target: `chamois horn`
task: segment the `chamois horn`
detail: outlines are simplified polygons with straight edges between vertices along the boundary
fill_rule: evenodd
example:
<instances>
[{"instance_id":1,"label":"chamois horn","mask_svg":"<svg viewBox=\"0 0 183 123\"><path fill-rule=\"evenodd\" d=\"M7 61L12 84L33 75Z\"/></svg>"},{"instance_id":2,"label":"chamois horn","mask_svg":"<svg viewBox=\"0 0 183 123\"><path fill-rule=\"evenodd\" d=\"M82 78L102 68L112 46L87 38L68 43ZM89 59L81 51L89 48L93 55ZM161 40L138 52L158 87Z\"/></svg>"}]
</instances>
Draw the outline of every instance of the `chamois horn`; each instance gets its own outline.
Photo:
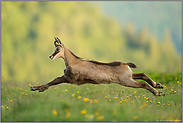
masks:
<instances>
[{"instance_id":1,"label":"chamois horn","mask_svg":"<svg viewBox=\"0 0 183 123\"><path fill-rule=\"evenodd\" d=\"M62 46L62 44L59 38L58 37L56 38L55 39L54 43L55 47L59 45L60 46Z\"/></svg>"}]
</instances>

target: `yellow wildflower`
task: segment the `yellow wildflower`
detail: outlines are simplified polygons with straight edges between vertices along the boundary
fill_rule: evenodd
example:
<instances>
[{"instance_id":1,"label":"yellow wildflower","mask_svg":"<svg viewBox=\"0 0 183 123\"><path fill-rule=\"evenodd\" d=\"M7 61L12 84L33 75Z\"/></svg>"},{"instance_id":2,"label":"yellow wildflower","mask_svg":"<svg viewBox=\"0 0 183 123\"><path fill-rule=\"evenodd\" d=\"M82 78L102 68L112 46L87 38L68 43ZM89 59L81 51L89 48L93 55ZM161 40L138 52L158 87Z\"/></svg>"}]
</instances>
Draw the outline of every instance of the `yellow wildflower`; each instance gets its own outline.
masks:
<instances>
[{"instance_id":1,"label":"yellow wildflower","mask_svg":"<svg viewBox=\"0 0 183 123\"><path fill-rule=\"evenodd\" d=\"M147 104L143 104L143 107L146 107Z\"/></svg>"},{"instance_id":2,"label":"yellow wildflower","mask_svg":"<svg viewBox=\"0 0 183 123\"><path fill-rule=\"evenodd\" d=\"M173 92L176 93L176 91Z\"/></svg>"},{"instance_id":3,"label":"yellow wildflower","mask_svg":"<svg viewBox=\"0 0 183 123\"><path fill-rule=\"evenodd\" d=\"M57 88L58 87L53 88L56 90Z\"/></svg>"},{"instance_id":4,"label":"yellow wildflower","mask_svg":"<svg viewBox=\"0 0 183 123\"><path fill-rule=\"evenodd\" d=\"M85 117L88 118L89 116L89 114L86 114Z\"/></svg>"},{"instance_id":5,"label":"yellow wildflower","mask_svg":"<svg viewBox=\"0 0 183 123\"><path fill-rule=\"evenodd\" d=\"M109 102L111 101L110 99Z\"/></svg>"},{"instance_id":6,"label":"yellow wildflower","mask_svg":"<svg viewBox=\"0 0 183 123\"><path fill-rule=\"evenodd\" d=\"M86 114L88 112L86 110L82 110L81 113L82 114Z\"/></svg>"},{"instance_id":7,"label":"yellow wildflower","mask_svg":"<svg viewBox=\"0 0 183 123\"><path fill-rule=\"evenodd\" d=\"M104 97L107 98L107 96Z\"/></svg>"},{"instance_id":8,"label":"yellow wildflower","mask_svg":"<svg viewBox=\"0 0 183 123\"><path fill-rule=\"evenodd\" d=\"M158 107L160 106L158 105L157 105Z\"/></svg>"},{"instance_id":9,"label":"yellow wildflower","mask_svg":"<svg viewBox=\"0 0 183 123\"><path fill-rule=\"evenodd\" d=\"M26 94L25 94L26 96L28 95Z\"/></svg>"},{"instance_id":10,"label":"yellow wildflower","mask_svg":"<svg viewBox=\"0 0 183 123\"><path fill-rule=\"evenodd\" d=\"M80 91L76 92L79 93L79 92Z\"/></svg>"},{"instance_id":11,"label":"yellow wildflower","mask_svg":"<svg viewBox=\"0 0 183 123\"><path fill-rule=\"evenodd\" d=\"M101 113L99 112L95 112L95 115L99 115Z\"/></svg>"},{"instance_id":12,"label":"yellow wildflower","mask_svg":"<svg viewBox=\"0 0 183 123\"><path fill-rule=\"evenodd\" d=\"M119 102L122 103L122 101Z\"/></svg>"},{"instance_id":13,"label":"yellow wildflower","mask_svg":"<svg viewBox=\"0 0 183 123\"><path fill-rule=\"evenodd\" d=\"M90 99L90 103L93 103L95 101L91 100Z\"/></svg>"},{"instance_id":14,"label":"yellow wildflower","mask_svg":"<svg viewBox=\"0 0 183 123\"><path fill-rule=\"evenodd\" d=\"M157 103L160 104L160 102Z\"/></svg>"},{"instance_id":15,"label":"yellow wildflower","mask_svg":"<svg viewBox=\"0 0 183 123\"><path fill-rule=\"evenodd\" d=\"M39 84L37 81L37 86Z\"/></svg>"},{"instance_id":16,"label":"yellow wildflower","mask_svg":"<svg viewBox=\"0 0 183 123\"><path fill-rule=\"evenodd\" d=\"M76 98L80 99L83 97L79 96Z\"/></svg>"},{"instance_id":17,"label":"yellow wildflower","mask_svg":"<svg viewBox=\"0 0 183 123\"><path fill-rule=\"evenodd\" d=\"M150 103L152 103L152 100L150 100Z\"/></svg>"},{"instance_id":18,"label":"yellow wildflower","mask_svg":"<svg viewBox=\"0 0 183 123\"><path fill-rule=\"evenodd\" d=\"M90 100L88 98L84 98L83 100L84 102L88 102Z\"/></svg>"},{"instance_id":19,"label":"yellow wildflower","mask_svg":"<svg viewBox=\"0 0 183 123\"><path fill-rule=\"evenodd\" d=\"M137 119L138 117L136 114L133 118L133 119Z\"/></svg>"},{"instance_id":20,"label":"yellow wildflower","mask_svg":"<svg viewBox=\"0 0 183 123\"><path fill-rule=\"evenodd\" d=\"M98 103L98 100L96 99L93 100L95 101L93 102Z\"/></svg>"},{"instance_id":21,"label":"yellow wildflower","mask_svg":"<svg viewBox=\"0 0 183 123\"><path fill-rule=\"evenodd\" d=\"M73 98L75 94L72 94L72 96Z\"/></svg>"},{"instance_id":22,"label":"yellow wildflower","mask_svg":"<svg viewBox=\"0 0 183 123\"><path fill-rule=\"evenodd\" d=\"M136 91L133 92L136 93Z\"/></svg>"},{"instance_id":23,"label":"yellow wildflower","mask_svg":"<svg viewBox=\"0 0 183 123\"><path fill-rule=\"evenodd\" d=\"M116 115L117 114L116 111L113 111L113 115Z\"/></svg>"},{"instance_id":24,"label":"yellow wildflower","mask_svg":"<svg viewBox=\"0 0 183 123\"><path fill-rule=\"evenodd\" d=\"M63 110L66 112L69 112L69 110L67 109Z\"/></svg>"},{"instance_id":25,"label":"yellow wildflower","mask_svg":"<svg viewBox=\"0 0 183 123\"><path fill-rule=\"evenodd\" d=\"M68 112L66 114L67 118L68 117L72 114Z\"/></svg>"},{"instance_id":26,"label":"yellow wildflower","mask_svg":"<svg viewBox=\"0 0 183 123\"><path fill-rule=\"evenodd\" d=\"M7 106L6 108L8 109L10 107Z\"/></svg>"},{"instance_id":27,"label":"yellow wildflower","mask_svg":"<svg viewBox=\"0 0 183 123\"><path fill-rule=\"evenodd\" d=\"M9 101L12 102L12 100Z\"/></svg>"},{"instance_id":28,"label":"yellow wildflower","mask_svg":"<svg viewBox=\"0 0 183 123\"><path fill-rule=\"evenodd\" d=\"M167 104L170 106L172 104Z\"/></svg>"},{"instance_id":29,"label":"yellow wildflower","mask_svg":"<svg viewBox=\"0 0 183 123\"><path fill-rule=\"evenodd\" d=\"M104 116L100 115L102 116L98 116L96 119L96 120L100 120L104 119Z\"/></svg>"},{"instance_id":30,"label":"yellow wildflower","mask_svg":"<svg viewBox=\"0 0 183 123\"><path fill-rule=\"evenodd\" d=\"M177 81L177 85L179 82L180 81Z\"/></svg>"},{"instance_id":31,"label":"yellow wildflower","mask_svg":"<svg viewBox=\"0 0 183 123\"><path fill-rule=\"evenodd\" d=\"M173 89L170 90L173 91Z\"/></svg>"},{"instance_id":32,"label":"yellow wildflower","mask_svg":"<svg viewBox=\"0 0 183 123\"><path fill-rule=\"evenodd\" d=\"M127 98L129 97L128 95Z\"/></svg>"},{"instance_id":33,"label":"yellow wildflower","mask_svg":"<svg viewBox=\"0 0 183 123\"><path fill-rule=\"evenodd\" d=\"M170 118L169 116L168 121L173 121L174 120L171 116Z\"/></svg>"},{"instance_id":34,"label":"yellow wildflower","mask_svg":"<svg viewBox=\"0 0 183 123\"><path fill-rule=\"evenodd\" d=\"M58 115L57 111L56 110L52 110L52 112L54 115Z\"/></svg>"},{"instance_id":35,"label":"yellow wildflower","mask_svg":"<svg viewBox=\"0 0 183 123\"><path fill-rule=\"evenodd\" d=\"M177 80L177 78L174 79Z\"/></svg>"},{"instance_id":36,"label":"yellow wildflower","mask_svg":"<svg viewBox=\"0 0 183 123\"><path fill-rule=\"evenodd\" d=\"M142 109L143 107L144 106L140 106L139 109Z\"/></svg>"},{"instance_id":37,"label":"yellow wildflower","mask_svg":"<svg viewBox=\"0 0 183 123\"><path fill-rule=\"evenodd\" d=\"M175 119L174 122L179 122L179 119Z\"/></svg>"},{"instance_id":38,"label":"yellow wildflower","mask_svg":"<svg viewBox=\"0 0 183 123\"><path fill-rule=\"evenodd\" d=\"M67 91L67 89L64 90Z\"/></svg>"},{"instance_id":39,"label":"yellow wildflower","mask_svg":"<svg viewBox=\"0 0 183 123\"><path fill-rule=\"evenodd\" d=\"M23 91L22 94L23 95L24 95Z\"/></svg>"}]
</instances>

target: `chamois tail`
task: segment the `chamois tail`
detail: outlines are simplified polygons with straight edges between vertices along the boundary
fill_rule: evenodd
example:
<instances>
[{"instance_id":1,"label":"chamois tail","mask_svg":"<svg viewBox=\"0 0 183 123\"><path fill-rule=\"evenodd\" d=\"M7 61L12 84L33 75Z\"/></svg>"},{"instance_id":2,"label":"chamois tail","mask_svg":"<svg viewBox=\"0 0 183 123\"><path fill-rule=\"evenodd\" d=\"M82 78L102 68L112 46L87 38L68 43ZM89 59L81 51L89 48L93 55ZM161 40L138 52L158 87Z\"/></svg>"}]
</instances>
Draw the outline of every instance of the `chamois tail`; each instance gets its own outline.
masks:
<instances>
[{"instance_id":1,"label":"chamois tail","mask_svg":"<svg viewBox=\"0 0 183 123\"><path fill-rule=\"evenodd\" d=\"M134 63L128 62L129 63L125 63L130 67L133 68L137 68L137 67Z\"/></svg>"}]
</instances>

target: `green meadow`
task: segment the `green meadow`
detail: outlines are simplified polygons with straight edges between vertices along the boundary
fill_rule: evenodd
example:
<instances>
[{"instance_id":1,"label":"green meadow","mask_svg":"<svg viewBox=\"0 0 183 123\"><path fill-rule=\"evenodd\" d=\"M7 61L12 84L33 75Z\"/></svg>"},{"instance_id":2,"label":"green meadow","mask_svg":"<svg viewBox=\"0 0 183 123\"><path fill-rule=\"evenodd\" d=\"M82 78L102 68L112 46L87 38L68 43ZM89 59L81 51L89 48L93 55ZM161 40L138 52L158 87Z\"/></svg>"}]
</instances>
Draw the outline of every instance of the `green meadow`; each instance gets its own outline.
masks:
<instances>
[{"instance_id":1,"label":"green meadow","mask_svg":"<svg viewBox=\"0 0 183 123\"><path fill-rule=\"evenodd\" d=\"M1 122L15 122L13 121L20 122L18 121L25 122L29 121L36 122L34 121L41 122L47 122L55 121L53 122L70 121L107 121L118 122L139 121L144 122L142 121L158 122L163 121L167 122L174 121L182 122L182 73L172 74L167 74L149 73L148 75L153 79L158 82L162 83L165 88L161 90L167 95L163 96L155 96L146 90L140 89L129 88L116 84L99 84L95 85L91 84L80 85L80 86L68 84L62 84L57 86L53 86L44 92L30 91L30 86L35 85L45 84L47 82L33 82L15 83L12 81L7 81L1 80Z\"/></svg>"},{"instance_id":2,"label":"green meadow","mask_svg":"<svg viewBox=\"0 0 183 123\"><path fill-rule=\"evenodd\" d=\"M179 1L171 2L157 2L151 1L146 4L142 1L136 2L137 1L127 3L123 1L107 3L109 5L108 10L112 12L119 13L119 16L129 21L122 23L115 17L105 14L102 8L103 1L98 1L93 4L87 1L1 1L1 11L2 9L1 18L2 35L1 42L1 122L33 122L90 121L108 121L112 122L145 121L158 122L163 121L167 122L172 121L177 121L182 122L182 54L177 52L181 47L181 43L177 37L181 34L181 4ZM117 84L99 84L95 85L91 84L79 85L63 84L51 87L43 93L30 91L30 86L45 84L57 77L63 75L65 67L64 62L62 59L52 61L48 58L54 50L54 37L59 37L64 45L76 55L87 60L93 60L101 62L110 62L114 61L131 62L138 66L137 71L144 72L151 78L165 87L161 90L167 95L158 97L143 89L128 88ZM114 11L111 7L115 8L118 7L123 8L124 5L124 11ZM147 26L151 25L156 33L162 37L162 39L152 33L153 30ZM136 23L132 17L138 17L139 23ZM136 28L141 25L141 29ZM141 8L137 12L136 9ZM139 17L143 14L143 18Z\"/></svg>"}]
</instances>

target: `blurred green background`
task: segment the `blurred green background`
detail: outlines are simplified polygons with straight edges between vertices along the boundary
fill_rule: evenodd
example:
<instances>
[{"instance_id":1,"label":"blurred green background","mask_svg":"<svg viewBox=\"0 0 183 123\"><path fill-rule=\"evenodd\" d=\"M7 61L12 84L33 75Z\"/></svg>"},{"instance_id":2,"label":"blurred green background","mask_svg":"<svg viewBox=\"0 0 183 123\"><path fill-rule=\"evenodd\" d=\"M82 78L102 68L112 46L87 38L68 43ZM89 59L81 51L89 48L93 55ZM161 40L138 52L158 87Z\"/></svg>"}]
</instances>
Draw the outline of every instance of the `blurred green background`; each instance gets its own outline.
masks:
<instances>
[{"instance_id":1,"label":"blurred green background","mask_svg":"<svg viewBox=\"0 0 183 123\"><path fill-rule=\"evenodd\" d=\"M52 61L48 58L54 49L53 40L54 42L54 37L58 36L66 46L69 49L79 56L85 59L95 60L103 62L110 62L116 60L124 62L134 62L139 67L135 71L143 72L146 71L164 73L170 73L181 72L182 65L181 58L181 26L181 5L181 1L171 2L152 2L125 2L121 1L115 2L77 2L59 1L55 2L31 1L27 2L17 1L1 1L1 78L6 81L25 82L37 81L41 82L45 81L47 82L57 77L62 75L65 67L63 60L59 59Z\"/></svg>"}]
</instances>

